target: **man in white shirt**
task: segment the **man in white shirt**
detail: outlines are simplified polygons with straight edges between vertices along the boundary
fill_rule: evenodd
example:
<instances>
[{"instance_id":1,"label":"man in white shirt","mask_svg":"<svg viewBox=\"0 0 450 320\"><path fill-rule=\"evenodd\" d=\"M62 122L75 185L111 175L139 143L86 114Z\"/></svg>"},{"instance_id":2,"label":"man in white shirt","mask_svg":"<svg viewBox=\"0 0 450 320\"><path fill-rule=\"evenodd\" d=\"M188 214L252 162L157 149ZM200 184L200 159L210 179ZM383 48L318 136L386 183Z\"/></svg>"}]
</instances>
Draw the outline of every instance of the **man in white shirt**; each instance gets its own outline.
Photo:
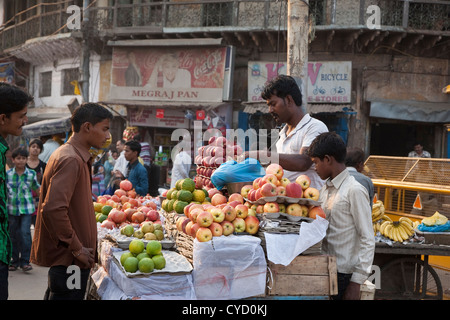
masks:
<instances>
[{"instance_id":1,"label":"man in white shirt","mask_svg":"<svg viewBox=\"0 0 450 320\"><path fill-rule=\"evenodd\" d=\"M320 191L319 200L329 223L327 233L322 243L322 251L326 254L336 256L338 276L338 295L333 299L360 300L360 287L370 274L375 250L375 242L371 217L371 207L369 203L369 196L367 190L351 176L345 166L346 148L345 144L341 137L334 133L322 133L312 142L308 152L314 162L317 173L323 179L328 179Z\"/></svg>"},{"instance_id":2,"label":"man in white shirt","mask_svg":"<svg viewBox=\"0 0 450 320\"><path fill-rule=\"evenodd\" d=\"M302 105L302 94L294 78L286 75L280 75L268 83L265 87L261 95L268 105L269 111L278 124L286 123L279 135L279 139L276 144L276 152L271 152L266 155L271 159L277 159L279 165L283 167L285 177L286 177L293 183L299 175L305 174L309 176L311 180L311 187L320 189L324 182L316 173L311 159L307 154L308 148L316 136L323 132L328 132L327 126L322 122L310 116ZM251 151L246 153L246 157L259 158L260 153Z\"/></svg>"},{"instance_id":3,"label":"man in white shirt","mask_svg":"<svg viewBox=\"0 0 450 320\"><path fill-rule=\"evenodd\" d=\"M40 138L47 139L44 143L42 152L39 154L38 158L44 162L47 163L51 155L60 145L58 142L53 139L53 136L47 136Z\"/></svg>"},{"instance_id":4,"label":"man in white shirt","mask_svg":"<svg viewBox=\"0 0 450 320\"><path fill-rule=\"evenodd\" d=\"M128 162L125 158L125 153L124 149L125 145L125 140L121 139L116 142L116 148L119 153L119 156L116 161L114 167L113 171L115 172L119 171L120 172L122 176L127 176L127 168Z\"/></svg>"}]
</instances>

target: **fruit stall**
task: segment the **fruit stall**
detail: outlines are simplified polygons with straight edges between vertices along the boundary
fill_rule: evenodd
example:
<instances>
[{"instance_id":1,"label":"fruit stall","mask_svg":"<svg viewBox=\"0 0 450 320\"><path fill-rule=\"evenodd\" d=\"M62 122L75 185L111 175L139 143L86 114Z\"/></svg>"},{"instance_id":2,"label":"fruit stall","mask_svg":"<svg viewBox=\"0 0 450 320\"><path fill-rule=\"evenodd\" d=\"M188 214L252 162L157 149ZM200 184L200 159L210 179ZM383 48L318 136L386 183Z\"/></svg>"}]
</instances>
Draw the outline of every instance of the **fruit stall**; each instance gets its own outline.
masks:
<instances>
[{"instance_id":1,"label":"fruit stall","mask_svg":"<svg viewBox=\"0 0 450 320\"><path fill-rule=\"evenodd\" d=\"M256 175L245 181L222 181L211 185L215 175L207 173L208 177L179 179L175 187L166 191L159 197L137 197L128 183L124 183L112 196L98 197L94 203L98 227L100 261L91 277L91 288L95 286L95 294L98 299L268 299L278 298L299 299L327 299L337 293L337 273L335 257L321 254L321 244L328 224L318 201L319 191L308 187L308 183L302 183L286 179L280 166L272 165L258 170ZM218 165L210 161L204 165L213 166L216 174L226 166ZM227 159L226 164L249 165ZM218 142L223 149L227 148L226 142ZM240 152L229 147L235 157ZM240 170L234 166L234 173ZM304 175L303 180L310 179Z\"/></svg>"},{"instance_id":2,"label":"fruit stall","mask_svg":"<svg viewBox=\"0 0 450 320\"><path fill-rule=\"evenodd\" d=\"M376 195L374 200L372 216L374 231L377 242L374 264L380 267L381 277L376 294L376 298L425 299L443 299L445 291L437 270L450 270L450 223L448 219L450 215L450 183L449 179L450 159L440 159L376 156L370 156L365 162L365 174L371 178L374 184Z\"/></svg>"}]
</instances>

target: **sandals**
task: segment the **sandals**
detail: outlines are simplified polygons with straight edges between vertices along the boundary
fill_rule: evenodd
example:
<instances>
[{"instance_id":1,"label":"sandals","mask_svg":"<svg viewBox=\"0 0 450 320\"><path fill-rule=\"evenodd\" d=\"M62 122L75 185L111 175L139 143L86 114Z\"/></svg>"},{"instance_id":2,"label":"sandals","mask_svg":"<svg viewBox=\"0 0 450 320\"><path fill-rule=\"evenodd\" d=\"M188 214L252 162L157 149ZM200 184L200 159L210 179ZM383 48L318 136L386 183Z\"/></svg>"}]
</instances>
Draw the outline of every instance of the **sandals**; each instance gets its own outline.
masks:
<instances>
[{"instance_id":1,"label":"sandals","mask_svg":"<svg viewBox=\"0 0 450 320\"><path fill-rule=\"evenodd\" d=\"M8 270L11 271L16 271L18 267L13 265L9 265Z\"/></svg>"},{"instance_id":2,"label":"sandals","mask_svg":"<svg viewBox=\"0 0 450 320\"><path fill-rule=\"evenodd\" d=\"M28 271L32 270L32 266L28 264L26 266L25 264L22 268L23 271Z\"/></svg>"}]
</instances>

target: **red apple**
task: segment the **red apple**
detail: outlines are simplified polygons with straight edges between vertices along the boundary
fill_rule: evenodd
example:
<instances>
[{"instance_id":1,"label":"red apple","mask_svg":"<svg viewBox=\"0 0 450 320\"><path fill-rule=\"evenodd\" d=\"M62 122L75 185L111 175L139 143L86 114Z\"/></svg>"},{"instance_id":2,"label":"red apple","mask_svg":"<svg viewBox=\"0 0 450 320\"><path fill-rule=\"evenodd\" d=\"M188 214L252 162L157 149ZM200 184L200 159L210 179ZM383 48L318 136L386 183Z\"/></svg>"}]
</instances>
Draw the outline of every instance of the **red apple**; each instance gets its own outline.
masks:
<instances>
[{"instance_id":1,"label":"red apple","mask_svg":"<svg viewBox=\"0 0 450 320\"><path fill-rule=\"evenodd\" d=\"M303 191L300 185L294 182L290 182L286 187L286 196L288 197L297 198L301 198L303 194Z\"/></svg>"},{"instance_id":2,"label":"red apple","mask_svg":"<svg viewBox=\"0 0 450 320\"><path fill-rule=\"evenodd\" d=\"M280 180L280 185L284 187L286 187L286 185L290 183L290 180L288 178L284 177Z\"/></svg>"},{"instance_id":3,"label":"red apple","mask_svg":"<svg viewBox=\"0 0 450 320\"><path fill-rule=\"evenodd\" d=\"M234 224L233 226L232 222L226 220L222 222L221 221L221 225L223 230L223 235L227 236L233 233L234 231Z\"/></svg>"},{"instance_id":4,"label":"red apple","mask_svg":"<svg viewBox=\"0 0 450 320\"><path fill-rule=\"evenodd\" d=\"M326 217L326 215L322 208L323 207L317 206L313 206L309 211L308 216L313 219L316 219L317 216L320 216L325 219Z\"/></svg>"},{"instance_id":5,"label":"red apple","mask_svg":"<svg viewBox=\"0 0 450 320\"><path fill-rule=\"evenodd\" d=\"M266 169L266 174L274 174L277 178L279 181L283 176L284 172L282 167L278 164L274 163L271 163Z\"/></svg>"},{"instance_id":6,"label":"red apple","mask_svg":"<svg viewBox=\"0 0 450 320\"><path fill-rule=\"evenodd\" d=\"M249 208L248 211L248 216L256 216L256 210L252 208Z\"/></svg>"},{"instance_id":7,"label":"red apple","mask_svg":"<svg viewBox=\"0 0 450 320\"><path fill-rule=\"evenodd\" d=\"M188 218L193 221L196 222L197 222L197 218L200 213L204 212L203 208L194 208L193 210L189 211L189 215Z\"/></svg>"},{"instance_id":8,"label":"red apple","mask_svg":"<svg viewBox=\"0 0 450 320\"><path fill-rule=\"evenodd\" d=\"M266 183L271 183L275 185L277 184L278 180L278 179L274 174L268 173L270 174L266 174L262 179Z\"/></svg>"},{"instance_id":9,"label":"red apple","mask_svg":"<svg viewBox=\"0 0 450 320\"><path fill-rule=\"evenodd\" d=\"M182 230L182 223L187 219L189 218L182 216L180 216L176 221L176 226L177 230L181 232Z\"/></svg>"},{"instance_id":10,"label":"red apple","mask_svg":"<svg viewBox=\"0 0 450 320\"><path fill-rule=\"evenodd\" d=\"M259 219L256 217L252 216L248 216L244 221L245 223L245 231L249 233L250 234L255 234L258 232L259 228Z\"/></svg>"},{"instance_id":11,"label":"red apple","mask_svg":"<svg viewBox=\"0 0 450 320\"><path fill-rule=\"evenodd\" d=\"M261 190L261 188L260 188L256 190L255 191L255 201L256 201L262 197Z\"/></svg>"},{"instance_id":12,"label":"red apple","mask_svg":"<svg viewBox=\"0 0 450 320\"><path fill-rule=\"evenodd\" d=\"M256 210L255 210L257 214L260 214L264 213L264 207L261 203L261 205L257 205Z\"/></svg>"},{"instance_id":13,"label":"red apple","mask_svg":"<svg viewBox=\"0 0 450 320\"><path fill-rule=\"evenodd\" d=\"M277 195L280 196L286 196L286 188L284 186L280 185L281 186L277 186L276 191L277 189Z\"/></svg>"},{"instance_id":14,"label":"red apple","mask_svg":"<svg viewBox=\"0 0 450 320\"><path fill-rule=\"evenodd\" d=\"M215 206L220 204L228 202L227 201L227 197L221 194L215 194L211 199L211 204Z\"/></svg>"},{"instance_id":15,"label":"red apple","mask_svg":"<svg viewBox=\"0 0 450 320\"><path fill-rule=\"evenodd\" d=\"M229 205L233 207L236 207L237 205L242 204L240 201L235 200L235 201L228 202L228 206Z\"/></svg>"},{"instance_id":16,"label":"red apple","mask_svg":"<svg viewBox=\"0 0 450 320\"><path fill-rule=\"evenodd\" d=\"M216 188L212 188L208 190L208 195L211 200L213 196L218 193L221 194L223 194Z\"/></svg>"},{"instance_id":17,"label":"red apple","mask_svg":"<svg viewBox=\"0 0 450 320\"><path fill-rule=\"evenodd\" d=\"M318 189L311 187L310 187L305 190L304 191L304 198L310 199L316 201L320 198L319 197L320 193Z\"/></svg>"},{"instance_id":18,"label":"red apple","mask_svg":"<svg viewBox=\"0 0 450 320\"><path fill-rule=\"evenodd\" d=\"M311 179L307 175L303 174L297 177L295 182L299 184L302 188L304 190L305 190L309 187L311 183Z\"/></svg>"},{"instance_id":19,"label":"red apple","mask_svg":"<svg viewBox=\"0 0 450 320\"><path fill-rule=\"evenodd\" d=\"M185 232L187 235L191 235L192 233L191 234L191 229L194 224L194 222L193 221L189 221L186 225L185 228Z\"/></svg>"},{"instance_id":20,"label":"red apple","mask_svg":"<svg viewBox=\"0 0 450 320\"><path fill-rule=\"evenodd\" d=\"M206 242L212 239L212 233L210 229L206 227L202 227L198 228L196 235L197 240L200 242Z\"/></svg>"},{"instance_id":21,"label":"red apple","mask_svg":"<svg viewBox=\"0 0 450 320\"><path fill-rule=\"evenodd\" d=\"M236 211L236 215L237 217L245 219L248 215L248 207L243 204L238 204L235 209Z\"/></svg>"},{"instance_id":22,"label":"red apple","mask_svg":"<svg viewBox=\"0 0 450 320\"><path fill-rule=\"evenodd\" d=\"M215 207L211 209L210 213L212 214L213 220L213 221L218 223L222 222L225 218L225 214L222 209L218 208L219 207Z\"/></svg>"},{"instance_id":23,"label":"red apple","mask_svg":"<svg viewBox=\"0 0 450 320\"><path fill-rule=\"evenodd\" d=\"M279 211L279 204L276 202L268 202L264 204L263 208L263 212L270 213L280 212Z\"/></svg>"},{"instance_id":24,"label":"red apple","mask_svg":"<svg viewBox=\"0 0 450 320\"><path fill-rule=\"evenodd\" d=\"M305 205L301 205L302 212L302 216L305 217L309 216L308 215L308 212L309 210L307 206Z\"/></svg>"},{"instance_id":25,"label":"red apple","mask_svg":"<svg viewBox=\"0 0 450 320\"><path fill-rule=\"evenodd\" d=\"M202 227L209 227L212 223L214 221L211 213L207 211L202 211L204 212L199 213L197 217L196 222Z\"/></svg>"},{"instance_id":26,"label":"red apple","mask_svg":"<svg viewBox=\"0 0 450 320\"><path fill-rule=\"evenodd\" d=\"M293 216L297 216L301 217L303 215L303 211L300 204L296 203L292 203L294 204L289 204L286 209L286 213Z\"/></svg>"},{"instance_id":27,"label":"red apple","mask_svg":"<svg viewBox=\"0 0 450 320\"><path fill-rule=\"evenodd\" d=\"M244 219L240 218L236 218L232 221L234 228L235 232L240 233L245 231L246 227Z\"/></svg>"},{"instance_id":28,"label":"red apple","mask_svg":"<svg viewBox=\"0 0 450 320\"><path fill-rule=\"evenodd\" d=\"M193 223L190 228L190 235L195 238L197 232L200 227L201 226L197 223Z\"/></svg>"},{"instance_id":29,"label":"red apple","mask_svg":"<svg viewBox=\"0 0 450 320\"><path fill-rule=\"evenodd\" d=\"M248 193L248 195L247 199L252 202L256 201L255 198L255 196L256 190L252 188Z\"/></svg>"},{"instance_id":30,"label":"red apple","mask_svg":"<svg viewBox=\"0 0 450 320\"><path fill-rule=\"evenodd\" d=\"M260 182L262 178L258 178L254 179L254 180L252 185L254 190L257 190L260 186Z\"/></svg>"},{"instance_id":31,"label":"red apple","mask_svg":"<svg viewBox=\"0 0 450 320\"><path fill-rule=\"evenodd\" d=\"M228 202L237 201L238 201L243 204L244 203L244 199L242 195L239 193L234 193L230 195L228 199Z\"/></svg>"},{"instance_id":32,"label":"red apple","mask_svg":"<svg viewBox=\"0 0 450 320\"><path fill-rule=\"evenodd\" d=\"M211 230L213 238L215 236L217 237L222 235L223 233L223 228L221 224L217 222L213 222L209 227L210 231Z\"/></svg>"},{"instance_id":33,"label":"red apple","mask_svg":"<svg viewBox=\"0 0 450 320\"><path fill-rule=\"evenodd\" d=\"M277 188L275 184L268 182L267 182L259 189L261 194L261 196L266 197L276 196L277 194Z\"/></svg>"},{"instance_id":34,"label":"red apple","mask_svg":"<svg viewBox=\"0 0 450 320\"><path fill-rule=\"evenodd\" d=\"M235 208L234 208L231 206L227 205L221 210L224 212L225 216L225 220L229 221L233 221L236 218L237 214Z\"/></svg>"},{"instance_id":35,"label":"red apple","mask_svg":"<svg viewBox=\"0 0 450 320\"><path fill-rule=\"evenodd\" d=\"M251 185L244 185L241 189L241 195L243 198L247 198L248 200L248 194L251 189L253 189L253 186Z\"/></svg>"},{"instance_id":36,"label":"red apple","mask_svg":"<svg viewBox=\"0 0 450 320\"><path fill-rule=\"evenodd\" d=\"M279 204L279 212L284 213L286 213L286 205L284 204Z\"/></svg>"},{"instance_id":37,"label":"red apple","mask_svg":"<svg viewBox=\"0 0 450 320\"><path fill-rule=\"evenodd\" d=\"M185 233L186 233L186 226L191 220L187 218L183 220L181 224L181 231Z\"/></svg>"}]
</instances>

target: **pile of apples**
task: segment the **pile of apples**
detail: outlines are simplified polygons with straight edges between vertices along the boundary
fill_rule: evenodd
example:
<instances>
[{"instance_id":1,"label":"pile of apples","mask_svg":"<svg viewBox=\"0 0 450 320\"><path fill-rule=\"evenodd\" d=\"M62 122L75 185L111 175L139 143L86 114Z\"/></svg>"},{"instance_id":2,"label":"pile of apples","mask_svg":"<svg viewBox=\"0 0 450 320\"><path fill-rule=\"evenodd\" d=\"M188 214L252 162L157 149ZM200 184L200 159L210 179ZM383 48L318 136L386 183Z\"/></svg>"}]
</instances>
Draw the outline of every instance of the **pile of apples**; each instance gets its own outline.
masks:
<instances>
[{"instance_id":1,"label":"pile of apples","mask_svg":"<svg viewBox=\"0 0 450 320\"><path fill-rule=\"evenodd\" d=\"M252 185L246 185L241 188L241 195L251 203L257 202L260 198L279 197L302 198L317 201L320 194L319 190L310 186L311 180L307 175L301 175L296 178L295 182L291 182L288 178L284 177L284 170L279 164L273 163L267 167L265 176L254 179ZM325 219L325 214L320 206L309 206L297 203L285 203L277 201L267 201L265 204L253 205L257 213L271 213L280 212L295 216L309 217L315 219L318 214Z\"/></svg>"},{"instance_id":2,"label":"pile of apples","mask_svg":"<svg viewBox=\"0 0 450 320\"><path fill-rule=\"evenodd\" d=\"M254 211L249 208L251 204L245 201L241 194L237 193L231 194L228 198L218 190L211 198L211 203L200 204L196 203L191 203L184 208L184 216L180 216L176 221L177 230L195 238L201 242L210 241L213 237L226 236L236 233L242 233L246 232L252 236L258 232L260 222Z\"/></svg>"},{"instance_id":3,"label":"pile of apples","mask_svg":"<svg viewBox=\"0 0 450 320\"><path fill-rule=\"evenodd\" d=\"M157 206L155 202L151 201L152 197L148 195L144 197L140 196L138 197L129 180L123 180L120 184L120 188L115 191L113 195L106 195L98 196L97 200L94 204L94 206L101 206L104 212L107 212L107 219L101 223L101 227L109 229L119 228L120 229L129 224L133 225L135 227L140 227L144 222L149 221L153 222L155 224L162 224L157 210ZM105 210L107 205L109 210Z\"/></svg>"},{"instance_id":4,"label":"pile of apples","mask_svg":"<svg viewBox=\"0 0 450 320\"><path fill-rule=\"evenodd\" d=\"M198 155L194 158L194 162L197 166L197 174L194 180L196 183L196 188L215 188L211 181L211 177L215 170L223 163L229 160L233 159L237 156L241 155L243 151L241 146L232 143L222 136L217 137L213 136L208 140L208 144L198 148Z\"/></svg>"}]
</instances>

